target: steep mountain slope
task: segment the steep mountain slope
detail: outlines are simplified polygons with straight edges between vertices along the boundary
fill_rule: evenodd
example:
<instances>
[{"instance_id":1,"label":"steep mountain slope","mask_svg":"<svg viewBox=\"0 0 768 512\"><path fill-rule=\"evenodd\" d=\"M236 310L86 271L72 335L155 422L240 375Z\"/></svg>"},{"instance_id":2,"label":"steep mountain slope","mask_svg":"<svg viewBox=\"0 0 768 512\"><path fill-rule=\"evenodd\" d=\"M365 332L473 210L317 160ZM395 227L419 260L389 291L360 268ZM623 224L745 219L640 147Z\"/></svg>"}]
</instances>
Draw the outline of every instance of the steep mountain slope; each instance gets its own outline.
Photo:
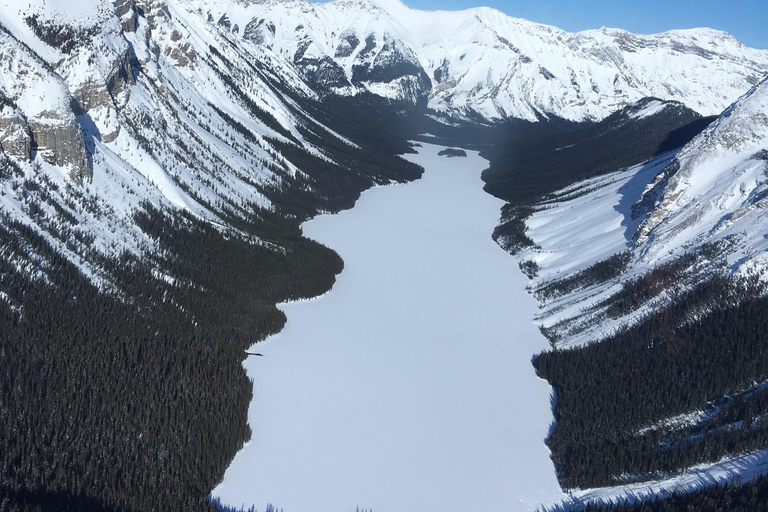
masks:
<instances>
[{"instance_id":1,"label":"steep mountain slope","mask_svg":"<svg viewBox=\"0 0 768 512\"><path fill-rule=\"evenodd\" d=\"M543 196L578 181L603 173L612 172L622 167L630 166L659 154L681 147L702 130L714 117L703 118L695 112L678 102L644 98L615 112L600 122L584 126L580 125L553 135L538 137L531 134L529 129L520 130L483 151L491 161L489 168L482 173L486 191L509 202L518 204L538 201Z\"/></svg>"},{"instance_id":2,"label":"steep mountain slope","mask_svg":"<svg viewBox=\"0 0 768 512\"><path fill-rule=\"evenodd\" d=\"M14 179L5 180L6 218L41 228L47 239L98 282L108 286L109 279L91 261L125 253L139 258L155 249L131 218L142 207L181 209L217 225L277 210L299 220L318 211L348 206L359 191L373 183L418 176L407 164L383 163L380 137L355 128L360 122L329 94L378 97L410 104L428 104L452 114L537 119L543 114L579 119L604 116L619 104L598 94L579 107L540 103L537 97L564 98L581 87L579 79L565 84L536 72L534 79L521 71L546 57L542 64L560 74L561 54L596 76L609 61L596 60L594 34L570 35L485 9L453 13L425 13L411 10L396 1L380 5L367 2L267 2L261 3L147 2L83 0L74 7L60 1L9 6L0 13L3 46L0 127L7 170L22 163ZM657 59L678 59L687 69L697 69L690 59L707 59L707 78L696 85L726 95L752 81L766 53L742 47L721 34L704 31L694 37L721 48L722 53L687 52L684 32L657 36L655 44L632 43L645 66ZM672 95L689 102L703 91L681 89ZM523 66L505 82L494 74ZM724 99L712 94L714 103L695 107L711 109ZM521 57L513 48L528 48L532 57ZM543 82L564 86L565 96ZM626 98L648 94L641 86ZM481 96L502 109L491 111ZM80 195L89 208L74 206ZM526 105L508 106L509 97Z\"/></svg>"},{"instance_id":3,"label":"steep mountain slope","mask_svg":"<svg viewBox=\"0 0 768 512\"><path fill-rule=\"evenodd\" d=\"M208 23L198 13L162 3L46 1L0 8L0 379L0 510L213 510L206 498L249 433L245 417L252 388L241 367L246 347L283 327L284 317L274 306L277 302L315 296L328 290L344 264L333 252L302 237L299 222L315 213L350 207L365 187L417 178L421 169L392 156L409 148L391 113L320 101L293 70L260 48L232 40L230 32ZM367 130L366 119L377 119L377 130Z\"/></svg>"},{"instance_id":4,"label":"steep mountain slope","mask_svg":"<svg viewBox=\"0 0 768 512\"><path fill-rule=\"evenodd\" d=\"M766 94L768 90L768 78L763 80L724 112L716 121L679 151L666 154L622 172L591 180L563 190L546 203L548 209L535 213L528 222L528 236L543 249L531 249L529 256L539 269L533 286L547 306L542 318L552 315L544 324L551 328L558 324L566 332L577 325L592 325L605 335L616 328L616 322L595 323L595 314L610 307L609 295L616 292L618 284L598 280L600 286L588 292L573 293L555 292L557 285L601 260L628 250L623 270L617 271L622 283L647 271L664 267L686 255L707 251L721 260L729 274L747 275L756 272L762 276L766 249L766 230L765 209L768 133ZM578 345L599 336L590 328L572 340ZM576 246L591 247L576 257L568 247ZM642 318L644 309L638 305L631 310L634 317ZM575 224L589 227L577 233L572 230ZM586 307L607 300L596 311ZM576 324L567 328L569 315ZM567 336L560 343L564 346L570 344Z\"/></svg>"},{"instance_id":5,"label":"steep mountain slope","mask_svg":"<svg viewBox=\"0 0 768 512\"><path fill-rule=\"evenodd\" d=\"M355 195L372 183L419 176L416 169L376 154L360 134L355 143L314 118L319 117L342 127L343 114L327 114L292 68L257 46L232 40L232 34L204 21L197 12L171 4L122 2L115 8L108 1L80 2L77 10L51 2L22 10L8 9L0 14L3 54L0 86L2 145L7 179L3 180L5 218L42 228L50 242L90 274L97 274L85 252L116 256L126 251L136 257L155 249L131 218L145 206L186 210L199 218L220 225L277 210L290 217L303 218L316 212L350 205ZM67 241L73 234L96 242L81 250Z\"/></svg>"},{"instance_id":6,"label":"steep mountain slope","mask_svg":"<svg viewBox=\"0 0 768 512\"><path fill-rule=\"evenodd\" d=\"M764 149L768 143L768 77L731 106L705 130L683 148L631 168L568 187L538 206L527 222L527 235L536 245L522 252L521 265L532 277L531 290L541 303L540 323L556 350L542 354L534 361L540 375L548 379L557 391L556 426L548 441L564 487L604 487L642 481L669 479L668 488L675 488L675 475L695 464L711 464L766 447L768 429L765 422L768 361L765 356L766 266L765 176L768 171ZM747 466L754 456L738 463L754 476L758 470Z\"/></svg>"},{"instance_id":7,"label":"steep mountain slope","mask_svg":"<svg viewBox=\"0 0 768 512\"><path fill-rule=\"evenodd\" d=\"M251 2L194 0L204 13L246 38L272 50L285 61L294 63L303 76L321 88L342 95L370 94L411 103L427 102L430 108L462 117L480 116L486 119L520 118L533 121L550 115L572 120L598 120L629 103L649 96L678 101L704 115L716 115L758 80L768 67L768 51L748 49L726 33L705 29L674 31L645 37L610 28L570 34L556 28L509 17L497 11L485 8L456 12L426 12L414 10L395 0L337 0L326 3L312 3L305 0Z\"/></svg>"},{"instance_id":8,"label":"steep mountain slope","mask_svg":"<svg viewBox=\"0 0 768 512\"><path fill-rule=\"evenodd\" d=\"M761 270L765 261L748 255L764 253L768 248L762 235L766 225L765 209L768 190L766 183L768 172L768 76L762 81L730 107L705 131L680 151L673 162L655 181L633 210L633 217L646 217L634 237L638 247L642 247L645 260L651 260L658 254L671 249L673 245L690 245L740 235L747 244L732 263L738 267L743 260Z\"/></svg>"}]
</instances>

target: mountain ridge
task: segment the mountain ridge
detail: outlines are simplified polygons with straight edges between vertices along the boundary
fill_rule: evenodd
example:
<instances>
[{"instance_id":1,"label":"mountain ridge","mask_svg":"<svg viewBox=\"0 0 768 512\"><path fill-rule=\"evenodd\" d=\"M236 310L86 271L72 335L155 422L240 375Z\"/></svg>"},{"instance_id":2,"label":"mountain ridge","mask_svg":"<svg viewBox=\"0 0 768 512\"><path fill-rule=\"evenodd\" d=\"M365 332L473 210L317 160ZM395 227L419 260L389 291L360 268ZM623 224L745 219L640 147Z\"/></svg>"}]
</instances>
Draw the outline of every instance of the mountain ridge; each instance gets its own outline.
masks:
<instances>
[{"instance_id":1,"label":"mountain ridge","mask_svg":"<svg viewBox=\"0 0 768 512\"><path fill-rule=\"evenodd\" d=\"M325 3L267 1L258 3L200 3L217 20L222 12L241 26L255 19L278 27L290 25L296 28L277 35L265 33L261 42L290 60L301 41L307 41L314 62L322 61L345 73L336 73L333 89L339 94L354 95L366 90L394 100L416 100L395 83L377 81L356 83L350 68L372 64L366 59L355 60L358 53L337 55L339 36L351 30L358 44L373 36L373 52L389 37L399 39L417 58L405 60L418 65L431 80L431 90L416 90L416 96L428 94L430 108L466 118L476 113L486 119L497 120L514 117L533 121L549 114L572 120L599 120L626 104L648 95L681 101L704 115L716 115L755 82L766 68L766 51L750 50L726 33L710 29L675 30L646 36L615 29L600 29L569 33L553 27L510 17L494 9L478 8L461 11L416 11L399 2L336 1ZM717 82L717 86L685 91L686 84L695 81L707 83ZM739 60L751 70L746 73L730 66ZM699 73L706 62L707 77ZM566 61L556 56L571 55ZM400 78L415 76L401 73Z\"/></svg>"},{"instance_id":2,"label":"mountain ridge","mask_svg":"<svg viewBox=\"0 0 768 512\"><path fill-rule=\"evenodd\" d=\"M524 232L528 240L517 261L531 280L529 290L541 304L536 320L554 348L533 359L537 370L555 389L553 429L547 441L563 488L576 489L574 507L592 506L607 510L626 499L623 510L665 510L667 493L674 492L676 503L702 503L702 496L720 494L716 505L730 511L733 497L767 485L761 473L768 434L765 423L768 371L765 361L766 279L768 168L768 76L742 96L684 146L611 173L576 182L531 205ZM727 484L725 489L701 491L715 482ZM723 472L722 464L739 466L737 473Z\"/></svg>"}]
</instances>

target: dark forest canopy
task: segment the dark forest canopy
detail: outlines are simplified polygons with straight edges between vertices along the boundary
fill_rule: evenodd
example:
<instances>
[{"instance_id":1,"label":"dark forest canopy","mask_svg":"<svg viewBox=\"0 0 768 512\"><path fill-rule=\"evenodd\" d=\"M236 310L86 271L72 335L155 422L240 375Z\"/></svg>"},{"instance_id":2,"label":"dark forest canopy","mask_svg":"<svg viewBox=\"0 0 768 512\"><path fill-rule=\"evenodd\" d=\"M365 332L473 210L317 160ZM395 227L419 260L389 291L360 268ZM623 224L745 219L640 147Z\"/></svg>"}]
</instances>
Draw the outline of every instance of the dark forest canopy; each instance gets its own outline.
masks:
<instances>
[{"instance_id":1,"label":"dark forest canopy","mask_svg":"<svg viewBox=\"0 0 768 512\"><path fill-rule=\"evenodd\" d=\"M215 511L207 496L249 434L246 415L252 388L241 366L247 347L282 328L285 319L275 303L324 293L344 266L335 252L302 237L298 223L318 212L351 208L361 191L375 184L417 179L422 170L394 156L409 151L409 139L480 151L492 163L483 176L488 191L508 201L503 227L524 237L524 219L535 200L579 179L630 165L683 144L710 121L687 111L628 124L617 114L600 123L580 124L555 119L497 124L438 122L435 115L359 98L348 100L330 97L326 101L301 105L311 116L358 144L354 147L308 132L302 134L329 153L338 166L284 144L280 149L288 160L307 172L309 182L266 191L279 206L276 212L255 210L249 219L225 219L243 232L267 240L283 249L279 252L221 232L181 212L157 210L147 204L133 219L164 251L145 261L125 255L99 262L121 293L102 293L34 230L3 217L0 221L0 289L11 299L0 303L0 511ZM672 335L659 327L669 315L685 314L680 304L609 342L584 351L546 353L534 361L539 372L553 383L559 397L556 413L559 426L549 440L561 481L565 486L608 484L623 470L643 474L677 469L715 456L765 445L765 427L724 436L722 426L768 413L765 397L730 401L698 442L658 454L659 435L681 444L692 431L633 437L629 430L668 413L706 405L749 379L768 379L762 345L764 299L745 296L742 301ZM755 505L766 492L765 478L743 487L727 487L649 505L651 511L731 504ZM50 264L50 281L31 278L9 262L32 251ZM726 334L743 356L712 370L701 347L721 355ZM708 379L688 379L684 388L675 377L691 365L719 373ZM691 299L702 300L718 292L714 280ZM221 118L247 138L247 129L229 116ZM610 414L639 397L644 405ZM612 270L600 268L581 279L595 279ZM155 271L175 277L171 283L154 278ZM659 378L649 383L648 372L658 372ZM1 180L14 169L0 169Z\"/></svg>"}]
</instances>

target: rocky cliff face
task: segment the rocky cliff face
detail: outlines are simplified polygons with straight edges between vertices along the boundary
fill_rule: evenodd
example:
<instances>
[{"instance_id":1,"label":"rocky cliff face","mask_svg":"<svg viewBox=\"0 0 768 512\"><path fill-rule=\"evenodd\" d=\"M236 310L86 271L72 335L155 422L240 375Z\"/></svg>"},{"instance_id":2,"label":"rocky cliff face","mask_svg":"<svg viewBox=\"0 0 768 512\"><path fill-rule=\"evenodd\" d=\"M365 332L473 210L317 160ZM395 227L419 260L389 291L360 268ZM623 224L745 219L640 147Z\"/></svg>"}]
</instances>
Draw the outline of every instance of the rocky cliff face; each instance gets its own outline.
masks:
<instances>
[{"instance_id":1,"label":"rocky cliff face","mask_svg":"<svg viewBox=\"0 0 768 512\"><path fill-rule=\"evenodd\" d=\"M650 95L678 101L706 114L719 109L758 81L758 70L768 68L768 52L748 49L723 33L707 30L673 32L642 37L611 29L574 34L508 17L489 9L432 13L412 10L395 0L341 0L320 4L300 0L249 2L230 0L34 0L0 12L0 148L28 173L39 167L52 180L65 175L69 181L30 207L30 194L17 197L3 209L31 225L42 221L29 213L46 209L51 197L82 226L91 225L104 250L140 253L144 238L132 224L131 213L147 201L161 208L183 208L214 222L222 216L249 217L254 210L273 208L271 197L288 188L314 194L309 174L326 164L344 167L329 156L329 146L357 147L309 113L327 95L378 97L402 107L421 105L458 117L539 119L550 114L576 120L603 118L626 103ZM70 205L61 189L87 182L93 212ZM638 117L649 113L659 102L639 104ZM0 187L17 196L18 184L2 182ZM62 217L58 208L49 218Z\"/></svg>"},{"instance_id":2,"label":"rocky cliff face","mask_svg":"<svg viewBox=\"0 0 768 512\"><path fill-rule=\"evenodd\" d=\"M28 126L32 136L33 148L44 161L52 165L65 169L69 169L69 175L75 182L80 183L91 179L92 175L91 167L82 132L74 116L71 112L44 111L29 120Z\"/></svg>"},{"instance_id":3,"label":"rocky cliff face","mask_svg":"<svg viewBox=\"0 0 768 512\"><path fill-rule=\"evenodd\" d=\"M238 23L209 21L206 12L183 1L37 0L0 11L0 171L0 225L27 226L100 286L112 290L103 262L129 254L141 259L155 252L154 243L135 221L136 211L182 211L231 234L271 248L270 242L232 228L254 222L254 217L276 215L273 201L291 193L291 200L279 201L282 216L303 218L322 210L348 206L360 190L375 183L417 177L417 168L380 168L366 161L379 150L368 142L364 148L326 124L339 123L343 132L348 118L327 110L318 102L319 92L306 84L299 66L242 37ZM332 188L340 183L346 197ZM317 76L327 76L320 63ZM296 61L309 65L299 54Z\"/></svg>"},{"instance_id":4,"label":"rocky cliff face","mask_svg":"<svg viewBox=\"0 0 768 512\"><path fill-rule=\"evenodd\" d=\"M134 0L114 0L113 2L115 9L115 14L120 20L124 33L132 33L136 31L138 26L138 10Z\"/></svg>"},{"instance_id":5,"label":"rocky cliff face","mask_svg":"<svg viewBox=\"0 0 768 512\"><path fill-rule=\"evenodd\" d=\"M29 127L21 112L9 104L5 104L0 111L0 151L4 152L16 159L22 161L30 161L32 158L32 135L30 132Z\"/></svg>"},{"instance_id":6,"label":"rocky cliff face","mask_svg":"<svg viewBox=\"0 0 768 512\"><path fill-rule=\"evenodd\" d=\"M3 76L3 88L0 92L5 99L6 104L2 111L0 145L8 154L21 161L31 161L37 154L46 162L64 169L74 181L80 183L91 178L91 167L82 132L70 104L69 90L61 78L53 72L51 68L28 48L6 32L0 31L0 72Z\"/></svg>"}]
</instances>

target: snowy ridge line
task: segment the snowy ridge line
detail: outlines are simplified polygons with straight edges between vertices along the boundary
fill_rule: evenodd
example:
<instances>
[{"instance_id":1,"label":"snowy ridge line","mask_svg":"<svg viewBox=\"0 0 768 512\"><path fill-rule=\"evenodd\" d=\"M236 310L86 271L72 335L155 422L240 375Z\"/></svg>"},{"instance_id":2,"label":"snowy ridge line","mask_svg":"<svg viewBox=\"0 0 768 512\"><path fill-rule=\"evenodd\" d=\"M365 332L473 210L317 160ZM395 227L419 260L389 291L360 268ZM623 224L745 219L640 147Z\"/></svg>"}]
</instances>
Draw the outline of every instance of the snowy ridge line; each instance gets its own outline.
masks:
<instances>
[{"instance_id":1,"label":"snowy ridge line","mask_svg":"<svg viewBox=\"0 0 768 512\"><path fill-rule=\"evenodd\" d=\"M122 4L120 18L108 0L83 0L74 11L57 0L34 0L30 6L0 10L0 48L6 57L0 65L0 144L21 174L1 183L6 213L39 232L96 283L100 272L92 263L65 247L68 229L93 238L92 249L115 258L125 250L137 258L155 250L153 242L136 227L132 217L146 203L157 209L184 210L228 236L236 236L276 251L283 247L225 225L228 217L247 219L256 210L274 211L273 198L293 180L308 177L270 142L271 138L303 153L336 164L326 151L302 137L300 125L322 137L333 136L356 150L361 147L312 117L288 92L297 92L296 98L320 99L291 66L273 53L205 20L194 3L173 0L162 5L152 1ZM88 38L74 38L66 50L28 22L28 13L36 13L39 26L56 26L79 35L79 21L98 18L101 23L87 25ZM25 191L21 183L37 181L40 171L45 183L40 190ZM91 205L92 212L72 209L73 194L77 203ZM58 9L73 15L54 19L47 13ZM30 130L40 144L33 152ZM47 148L41 140L64 141ZM60 216L57 229L44 226ZM111 287L106 281L97 283L100 290ZM36 210L46 213L43 219L35 217Z\"/></svg>"},{"instance_id":2,"label":"snowy ridge line","mask_svg":"<svg viewBox=\"0 0 768 512\"><path fill-rule=\"evenodd\" d=\"M427 12L409 8L399 1L377 2L283 2L272 0L247 5L236 1L190 0L190 5L211 16L211 23L226 23L236 35L267 49L283 61L290 62L314 89L345 97L369 93L400 102L428 105L432 110L467 120L478 114L487 120L522 119L533 121L552 115L571 120L599 120L627 105L647 96L678 101L703 114L716 115L758 80L768 66L768 51L747 48L726 33L710 29L674 30L659 34L643 35L607 28L570 33L557 28L507 16L495 9L479 8L456 12L442 11ZM651 115L651 107L636 115Z\"/></svg>"},{"instance_id":3,"label":"snowy ridge line","mask_svg":"<svg viewBox=\"0 0 768 512\"><path fill-rule=\"evenodd\" d=\"M567 291L550 302L540 300L542 312L537 317L544 331L562 335L552 341L557 348L576 348L598 341L660 309L705 282L708 276L721 276L730 288L721 291L718 302L707 299L687 305L686 316L677 320L685 325L715 310L739 304L740 292L764 295L768 256L768 153L768 79L764 79L730 107L712 125L678 151L622 171L572 185L559 193L565 200L554 199L527 218L528 235L537 246L522 251L519 261L532 260L540 270L528 288L535 294L549 284L557 284L620 251L632 251L629 266L605 282L583 288L562 286ZM607 505L665 497L677 491L685 493L713 485L750 481L768 470L768 448L693 466L676 474L630 474L618 476L616 482L655 478L651 481L591 489L577 489L552 510L583 510L588 504ZM718 398L683 414L663 419L629 432L630 436L661 428L707 427L729 429L743 421L722 425L709 423L732 398L747 397L766 388L765 375L757 375L755 384L734 394ZM588 317L602 299L614 293L616 286L632 282L625 303L617 310L617 316L590 325Z\"/></svg>"},{"instance_id":4,"label":"snowy ridge line","mask_svg":"<svg viewBox=\"0 0 768 512\"><path fill-rule=\"evenodd\" d=\"M583 510L589 505L604 505L631 504L650 499L662 499L676 493L691 493L711 486L737 483L744 484L768 473L768 448L737 457L727 458L715 463L697 465L676 476L647 482L610 487L570 491L568 498L555 506L542 508L544 512L573 512Z\"/></svg>"},{"instance_id":5,"label":"snowy ridge line","mask_svg":"<svg viewBox=\"0 0 768 512\"><path fill-rule=\"evenodd\" d=\"M651 165L655 167L662 165L667 166L680 149L675 149L657 155L645 162L631 166L627 168L619 169L611 173L590 178L573 183L547 195L542 201L535 206L541 205L541 209L546 209L561 203L565 203L574 198L573 195L592 192L596 192L602 188L605 188L625 178L624 173L631 172L639 166L647 166ZM571 146L566 146L557 150L564 149Z\"/></svg>"},{"instance_id":6,"label":"snowy ridge line","mask_svg":"<svg viewBox=\"0 0 768 512\"><path fill-rule=\"evenodd\" d=\"M665 108L666 108L670 105L658 100L650 101L644 108L630 114L629 118L634 120L646 118L656 114Z\"/></svg>"}]
</instances>

